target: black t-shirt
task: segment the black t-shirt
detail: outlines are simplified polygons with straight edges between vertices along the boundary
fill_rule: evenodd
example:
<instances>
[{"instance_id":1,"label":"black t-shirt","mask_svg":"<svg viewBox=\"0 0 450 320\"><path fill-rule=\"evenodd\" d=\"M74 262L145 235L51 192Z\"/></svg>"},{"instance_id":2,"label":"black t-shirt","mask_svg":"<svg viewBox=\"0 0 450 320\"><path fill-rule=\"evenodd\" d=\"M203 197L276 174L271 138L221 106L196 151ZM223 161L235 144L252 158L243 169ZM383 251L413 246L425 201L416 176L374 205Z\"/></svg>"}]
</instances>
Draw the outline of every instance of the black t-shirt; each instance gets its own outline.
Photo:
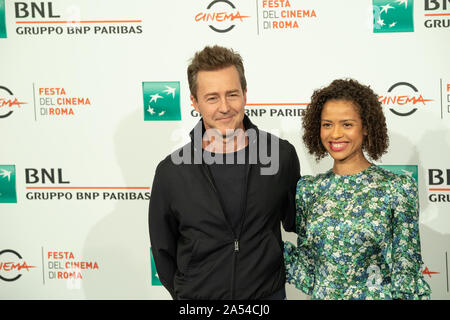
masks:
<instances>
[{"instance_id":1,"label":"black t-shirt","mask_svg":"<svg viewBox=\"0 0 450 320\"><path fill-rule=\"evenodd\" d=\"M204 150L204 155L215 159L216 162L208 165L224 211L226 216L236 235L239 234L243 209L245 203L246 187L246 175L248 163L248 145L247 147L232 153L223 154L217 153L211 153Z\"/></svg>"}]
</instances>

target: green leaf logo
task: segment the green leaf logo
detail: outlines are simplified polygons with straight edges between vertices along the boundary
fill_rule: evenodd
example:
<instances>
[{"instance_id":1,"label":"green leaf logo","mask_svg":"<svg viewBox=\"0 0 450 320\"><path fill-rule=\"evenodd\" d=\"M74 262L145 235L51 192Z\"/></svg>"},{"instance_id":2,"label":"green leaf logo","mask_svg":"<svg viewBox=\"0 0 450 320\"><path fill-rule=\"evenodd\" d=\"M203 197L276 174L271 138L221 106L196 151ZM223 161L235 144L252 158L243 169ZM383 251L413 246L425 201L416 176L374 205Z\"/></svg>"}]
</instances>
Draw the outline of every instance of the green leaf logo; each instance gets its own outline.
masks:
<instances>
[{"instance_id":1,"label":"green leaf logo","mask_svg":"<svg viewBox=\"0 0 450 320\"><path fill-rule=\"evenodd\" d=\"M384 33L407 32L414 32L413 11L413 0L373 0L373 33Z\"/></svg>"},{"instance_id":2,"label":"green leaf logo","mask_svg":"<svg viewBox=\"0 0 450 320\"><path fill-rule=\"evenodd\" d=\"M0 0L0 38L7 38L6 25L5 5L5 0Z\"/></svg>"},{"instance_id":3,"label":"green leaf logo","mask_svg":"<svg viewBox=\"0 0 450 320\"><path fill-rule=\"evenodd\" d=\"M0 203L17 203L16 186L16 173L14 165L0 165Z\"/></svg>"},{"instance_id":4,"label":"green leaf logo","mask_svg":"<svg viewBox=\"0 0 450 320\"><path fill-rule=\"evenodd\" d=\"M181 120L180 95L180 82L142 82L143 90L144 114L144 121L177 121Z\"/></svg>"},{"instance_id":5,"label":"green leaf logo","mask_svg":"<svg viewBox=\"0 0 450 320\"><path fill-rule=\"evenodd\" d=\"M153 286L161 286L162 284L157 274L156 267L151 249L150 247L151 265L151 282Z\"/></svg>"}]
</instances>

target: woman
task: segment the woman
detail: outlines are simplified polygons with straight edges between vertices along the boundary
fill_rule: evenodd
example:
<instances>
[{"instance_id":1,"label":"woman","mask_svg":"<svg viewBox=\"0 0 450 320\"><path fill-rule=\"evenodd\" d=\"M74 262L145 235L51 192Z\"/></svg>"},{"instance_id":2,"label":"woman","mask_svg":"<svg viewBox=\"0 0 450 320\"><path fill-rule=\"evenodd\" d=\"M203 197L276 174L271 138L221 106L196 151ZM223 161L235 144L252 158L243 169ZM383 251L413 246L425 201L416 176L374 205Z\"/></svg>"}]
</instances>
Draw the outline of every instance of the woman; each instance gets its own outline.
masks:
<instances>
[{"instance_id":1,"label":"woman","mask_svg":"<svg viewBox=\"0 0 450 320\"><path fill-rule=\"evenodd\" d=\"M430 286L423 280L418 221L419 208L417 185L414 179L406 175L398 175L383 169L368 161L364 153L371 159L378 160L386 151L389 144L385 120L380 102L372 90L354 80L335 80L327 87L315 91L303 119L304 132L303 139L309 151L318 160L330 154L334 160L333 168L323 174L302 177L297 184L297 246L285 241L284 252L287 281L314 299L427 299L430 295Z\"/></svg>"}]
</instances>

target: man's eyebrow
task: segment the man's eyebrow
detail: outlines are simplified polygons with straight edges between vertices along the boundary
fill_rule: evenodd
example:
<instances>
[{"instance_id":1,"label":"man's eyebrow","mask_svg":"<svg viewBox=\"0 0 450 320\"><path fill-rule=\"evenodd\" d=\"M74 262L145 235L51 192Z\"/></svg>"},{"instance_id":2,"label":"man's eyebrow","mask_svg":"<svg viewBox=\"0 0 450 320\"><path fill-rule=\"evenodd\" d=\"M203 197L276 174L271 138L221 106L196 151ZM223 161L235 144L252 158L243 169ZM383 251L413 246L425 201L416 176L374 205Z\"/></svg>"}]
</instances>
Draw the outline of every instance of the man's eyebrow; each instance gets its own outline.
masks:
<instances>
[{"instance_id":1,"label":"man's eyebrow","mask_svg":"<svg viewBox=\"0 0 450 320\"><path fill-rule=\"evenodd\" d=\"M211 96L219 95L219 93L217 92L208 92L203 95L204 97ZM225 92L225 94L235 93L239 93L239 89L233 89L235 90L230 90Z\"/></svg>"},{"instance_id":2,"label":"man's eyebrow","mask_svg":"<svg viewBox=\"0 0 450 320\"><path fill-rule=\"evenodd\" d=\"M216 92L210 92L206 93L202 96L206 97L207 96L218 95L218 93Z\"/></svg>"}]
</instances>

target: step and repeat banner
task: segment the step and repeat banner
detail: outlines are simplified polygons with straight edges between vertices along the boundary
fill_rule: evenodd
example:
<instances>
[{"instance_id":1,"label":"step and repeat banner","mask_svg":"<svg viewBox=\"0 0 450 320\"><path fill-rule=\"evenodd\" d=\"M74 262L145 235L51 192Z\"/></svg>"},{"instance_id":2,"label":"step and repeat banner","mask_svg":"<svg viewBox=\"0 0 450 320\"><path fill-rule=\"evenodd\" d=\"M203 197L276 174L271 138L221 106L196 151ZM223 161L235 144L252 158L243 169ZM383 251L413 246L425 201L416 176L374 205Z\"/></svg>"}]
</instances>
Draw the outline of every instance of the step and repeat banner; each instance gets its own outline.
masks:
<instances>
[{"instance_id":1,"label":"step and repeat banner","mask_svg":"<svg viewBox=\"0 0 450 320\"><path fill-rule=\"evenodd\" d=\"M390 136L390 150L378 163L394 171L412 175L418 182L420 190L420 229L425 278L432 288L432 299L449 299L450 219L450 1L446 0L134 0L83 0L25 1L0 0L0 299L170 299L170 294L160 285L151 255L148 228L148 205L155 168L165 156L188 141L188 134L199 119L190 102L186 71L190 58L206 45L218 44L238 51L243 56L248 86L246 113L259 127L288 140L295 146L300 159L302 175L322 173L333 166L330 158L317 162L307 153L302 141L301 112L307 105L314 90L338 78L353 78L372 87L383 104ZM288 299L309 299L291 285L287 285ZM295 241L295 234L282 233L285 240Z\"/></svg>"}]
</instances>

